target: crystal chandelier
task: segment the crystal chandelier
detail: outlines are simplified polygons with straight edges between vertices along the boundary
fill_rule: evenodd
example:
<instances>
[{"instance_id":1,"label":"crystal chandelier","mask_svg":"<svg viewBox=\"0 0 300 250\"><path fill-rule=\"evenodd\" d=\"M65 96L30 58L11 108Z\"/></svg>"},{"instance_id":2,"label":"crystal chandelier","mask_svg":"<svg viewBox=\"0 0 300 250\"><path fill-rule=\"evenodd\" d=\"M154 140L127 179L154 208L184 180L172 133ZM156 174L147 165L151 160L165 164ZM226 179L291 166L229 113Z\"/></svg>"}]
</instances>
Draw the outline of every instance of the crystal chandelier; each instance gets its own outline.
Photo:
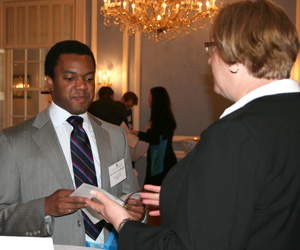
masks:
<instances>
[{"instance_id":1,"label":"crystal chandelier","mask_svg":"<svg viewBox=\"0 0 300 250\"><path fill-rule=\"evenodd\" d=\"M111 26L111 18L113 18L113 25L117 28L120 24L120 31L125 32L127 27L128 35L132 35L140 31L148 40L152 39L154 43L167 42L174 39L191 33L191 30L196 31L205 28L209 18L211 20L218 10L214 0L206 1L205 6L203 6L202 2L197 0L112 0L104 0L104 6L101 7L101 13L104 17L104 24L107 28Z\"/></svg>"}]
</instances>

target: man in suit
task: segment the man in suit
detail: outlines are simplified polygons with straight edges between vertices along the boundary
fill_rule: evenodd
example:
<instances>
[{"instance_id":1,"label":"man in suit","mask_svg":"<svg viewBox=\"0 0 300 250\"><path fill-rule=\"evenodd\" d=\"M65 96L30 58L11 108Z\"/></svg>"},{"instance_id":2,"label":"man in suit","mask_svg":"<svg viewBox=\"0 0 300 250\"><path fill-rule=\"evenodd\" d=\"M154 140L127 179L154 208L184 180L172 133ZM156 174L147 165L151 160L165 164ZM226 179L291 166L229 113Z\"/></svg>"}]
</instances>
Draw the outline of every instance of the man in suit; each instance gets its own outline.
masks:
<instances>
[{"instance_id":1,"label":"man in suit","mask_svg":"<svg viewBox=\"0 0 300 250\"><path fill-rule=\"evenodd\" d=\"M105 121L119 126L123 121L128 127L127 115L127 111L125 107L121 102L120 104L123 106L119 106L119 103L119 102L114 101L114 93L113 89L107 86L104 86L100 88L98 93L99 99L91 103L90 107L88 108L88 112L101 119Z\"/></svg>"},{"instance_id":2,"label":"man in suit","mask_svg":"<svg viewBox=\"0 0 300 250\"><path fill-rule=\"evenodd\" d=\"M0 235L30 236L43 237L51 236L55 244L80 245L85 246L87 241L99 246L106 241L111 229L109 224L104 225L104 229L94 242L86 233L81 208L86 208L86 198L78 197L69 197L75 188L70 143L70 135L73 128L66 120L71 116L79 116L83 118L83 127L88 137L93 154L96 176L99 187L118 197L136 190L137 186L132 169L125 132L120 127L111 125L96 118L86 112L94 97L95 83L94 79L95 69L95 59L90 49L85 45L77 41L64 41L56 44L49 50L45 63L45 69L46 81L50 89L53 101L49 107L35 117L16 126L5 129L0 132L0 157L1 161L0 170ZM125 175L116 179L109 167L123 159L125 163L123 167ZM142 207L135 208L129 204L126 208L134 210L137 217L142 217Z\"/></svg>"}]
</instances>

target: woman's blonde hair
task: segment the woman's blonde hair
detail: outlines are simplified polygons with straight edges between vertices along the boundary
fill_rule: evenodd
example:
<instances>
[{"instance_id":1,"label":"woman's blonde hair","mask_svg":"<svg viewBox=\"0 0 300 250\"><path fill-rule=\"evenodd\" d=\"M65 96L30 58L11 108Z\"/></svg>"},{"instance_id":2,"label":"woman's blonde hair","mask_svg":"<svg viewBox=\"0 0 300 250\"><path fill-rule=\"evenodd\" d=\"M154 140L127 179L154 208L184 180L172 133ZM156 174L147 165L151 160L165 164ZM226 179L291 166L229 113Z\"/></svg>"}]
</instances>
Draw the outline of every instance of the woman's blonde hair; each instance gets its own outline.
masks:
<instances>
[{"instance_id":1,"label":"woman's blonde hair","mask_svg":"<svg viewBox=\"0 0 300 250\"><path fill-rule=\"evenodd\" d=\"M295 27L282 8L278 5L267 0L249 0L230 4L222 8L216 18L212 26L211 33L211 37L216 44L218 53L223 60L230 65L239 62L245 65L250 74L258 78L275 79L289 78L291 69L297 57L299 49L299 42L297 32Z\"/></svg>"}]
</instances>

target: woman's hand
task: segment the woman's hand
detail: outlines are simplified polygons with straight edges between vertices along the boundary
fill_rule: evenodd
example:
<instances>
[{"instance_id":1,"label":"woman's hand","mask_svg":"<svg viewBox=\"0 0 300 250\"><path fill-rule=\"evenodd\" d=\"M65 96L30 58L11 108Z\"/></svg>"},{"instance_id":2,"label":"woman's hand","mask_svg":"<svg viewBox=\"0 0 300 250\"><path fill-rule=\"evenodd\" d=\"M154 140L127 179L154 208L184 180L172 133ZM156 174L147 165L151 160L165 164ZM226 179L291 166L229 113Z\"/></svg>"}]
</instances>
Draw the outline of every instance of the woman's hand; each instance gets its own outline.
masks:
<instances>
[{"instance_id":1,"label":"woman's hand","mask_svg":"<svg viewBox=\"0 0 300 250\"><path fill-rule=\"evenodd\" d=\"M110 199L102 193L98 191L92 189L91 194L92 196L102 203L103 204L100 204L91 200L87 200L87 205L96 211L100 214L101 214L104 219L113 225L116 230L118 230L120 224L123 220L128 218L133 219L134 219L126 209L114 201Z\"/></svg>"},{"instance_id":2,"label":"woman's hand","mask_svg":"<svg viewBox=\"0 0 300 250\"><path fill-rule=\"evenodd\" d=\"M150 185L148 184L143 186L146 191L151 191L149 192L145 192L140 194L140 196L144 204L154 206L158 208L157 210L153 210L149 212L149 215L154 216L160 216L159 204L159 200L160 194L161 186Z\"/></svg>"},{"instance_id":3,"label":"woman's hand","mask_svg":"<svg viewBox=\"0 0 300 250\"><path fill-rule=\"evenodd\" d=\"M130 133L135 134L137 137L139 132L138 130L131 129L133 130L130 130Z\"/></svg>"},{"instance_id":4,"label":"woman's hand","mask_svg":"<svg viewBox=\"0 0 300 250\"><path fill-rule=\"evenodd\" d=\"M150 121L146 126L145 130L147 131L151 128L152 122Z\"/></svg>"}]
</instances>

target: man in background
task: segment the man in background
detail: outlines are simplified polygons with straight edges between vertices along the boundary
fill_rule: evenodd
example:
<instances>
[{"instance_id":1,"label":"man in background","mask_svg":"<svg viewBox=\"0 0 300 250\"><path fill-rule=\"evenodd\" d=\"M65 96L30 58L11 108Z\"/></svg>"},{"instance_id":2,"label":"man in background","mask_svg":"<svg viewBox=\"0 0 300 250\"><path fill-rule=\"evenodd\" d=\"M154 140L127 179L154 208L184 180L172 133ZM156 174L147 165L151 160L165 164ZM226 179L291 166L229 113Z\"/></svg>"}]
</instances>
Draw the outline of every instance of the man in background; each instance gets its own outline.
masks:
<instances>
[{"instance_id":1,"label":"man in background","mask_svg":"<svg viewBox=\"0 0 300 250\"><path fill-rule=\"evenodd\" d=\"M119 101L120 102L124 104L127 111L128 128L131 129L133 128L133 124L132 111L133 106L139 105L138 104L138 98L135 93L128 91L123 95Z\"/></svg>"},{"instance_id":2,"label":"man in background","mask_svg":"<svg viewBox=\"0 0 300 250\"><path fill-rule=\"evenodd\" d=\"M119 126L123 121L128 127L127 112L127 111L124 105L120 105L115 101L114 100L114 92L111 87L105 86L100 88L98 93L99 99L93 102L90 106L88 110L88 112L89 112L95 116L105 121Z\"/></svg>"}]
</instances>

